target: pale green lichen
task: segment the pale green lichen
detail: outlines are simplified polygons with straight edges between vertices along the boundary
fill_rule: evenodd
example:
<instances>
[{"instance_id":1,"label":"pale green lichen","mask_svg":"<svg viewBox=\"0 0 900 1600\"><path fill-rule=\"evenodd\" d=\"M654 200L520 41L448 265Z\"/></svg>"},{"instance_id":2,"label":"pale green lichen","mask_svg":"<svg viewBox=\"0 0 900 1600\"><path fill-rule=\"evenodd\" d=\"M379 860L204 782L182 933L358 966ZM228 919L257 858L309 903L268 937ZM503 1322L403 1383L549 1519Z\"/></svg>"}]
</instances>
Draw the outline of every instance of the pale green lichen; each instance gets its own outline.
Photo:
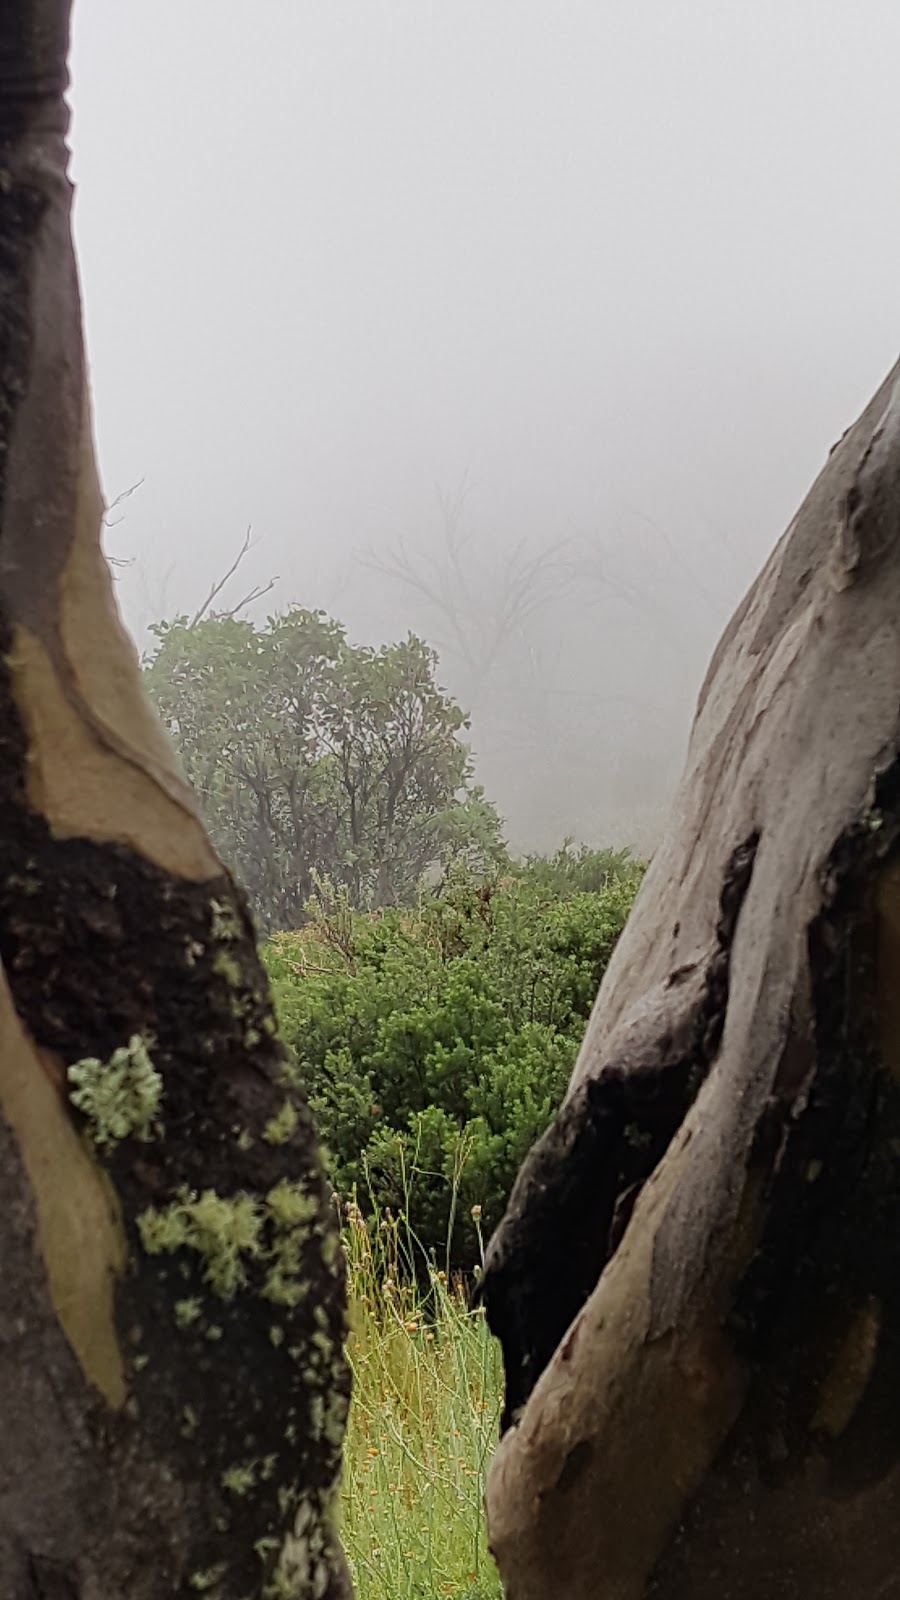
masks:
<instances>
[{"instance_id":1,"label":"pale green lichen","mask_svg":"<svg viewBox=\"0 0 900 1600\"><path fill-rule=\"evenodd\" d=\"M313 1392L309 1399L309 1427L312 1438L316 1440L321 1439L325 1426L325 1401L321 1393Z\"/></svg>"},{"instance_id":2,"label":"pale green lichen","mask_svg":"<svg viewBox=\"0 0 900 1600\"><path fill-rule=\"evenodd\" d=\"M159 1131L157 1119L163 1091L163 1082L150 1057L151 1042L135 1034L105 1062L97 1058L85 1058L69 1066L66 1076L75 1087L70 1096L72 1103L87 1119L92 1140L101 1148L110 1149L127 1137L134 1137L144 1142L151 1140Z\"/></svg>"},{"instance_id":3,"label":"pale green lichen","mask_svg":"<svg viewBox=\"0 0 900 1600\"><path fill-rule=\"evenodd\" d=\"M349 1411L349 1396L338 1387L339 1372L335 1370L332 1374L332 1385L327 1399L324 1423L324 1435L329 1444L338 1452L342 1450Z\"/></svg>"},{"instance_id":4,"label":"pale green lichen","mask_svg":"<svg viewBox=\"0 0 900 1600\"><path fill-rule=\"evenodd\" d=\"M322 1240L322 1259L327 1269L334 1275L340 1270L340 1245L339 1238L336 1232L329 1232Z\"/></svg>"},{"instance_id":5,"label":"pale green lichen","mask_svg":"<svg viewBox=\"0 0 900 1600\"><path fill-rule=\"evenodd\" d=\"M298 1116L295 1106L287 1098L278 1113L269 1120L263 1130L263 1138L270 1144L279 1145L287 1142L293 1134L297 1126Z\"/></svg>"},{"instance_id":6,"label":"pale green lichen","mask_svg":"<svg viewBox=\"0 0 900 1600\"><path fill-rule=\"evenodd\" d=\"M222 1299L230 1299L246 1281L245 1259L259 1255L262 1217L259 1205L253 1197L243 1192L226 1199L209 1189L198 1196L182 1189L179 1199L163 1209L149 1208L138 1217L138 1227L144 1249L151 1255L173 1252L180 1248L191 1249L203 1258L205 1280Z\"/></svg>"},{"instance_id":7,"label":"pale green lichen","mask_svg":"<svg viewBox=\"0 0 900 1600\"><path fill-rule=\"evenodd\" d=\"M212 917L212 935L214 940L222 943L237 942L242 939L242 929L238 918L233 907L226 903L213 899L210 906Z\"/></svg>"},{"instance_id":8,"label":"pale green lichen","mask_svg":"<svg viewBox=\"0 0 900 1600\"><path fill-rule=\"evenodd\" d=\"M174 1314L176 1326L181 1329L187 1328L198 1319L202 1311L201 1302L194 1297L177 1301L174 1308Z\"/></svg>"},{"instance_id":9,"label":"pale green lichen","mask_svg":"<svg viewBox=\"0 0 900 1600\"><path fill-rule=\"evenodd\" d=\"M294 1229L312 1220L318 1212L319 1203L316 1197L307 1193L300 1184L282 1178L266 1195L266 1204L279 1227L287 1230Z\"/></svg>"},{"instance_id":10,"label":"pale green lichen","mask_svg":"<svg viewBox=\"0 0 900 1600\"><path fill-rule=\"evenodd\" d=\"M212 966L213 971L230 985L236 987L242 983L243 975L240 963L224 949L218 951L213 959Z\"/></svg>"},{"instance_id":11,"label":"pale green lichen","mask_svg":"<svg viewBox=\"0 0 900 1600\"><path fill-rule=\"evenodd\" d=\"M258 1259L266 1267L260 1294L276 1304L294 1306L303 1298L308 1286L300 1273L301 1253L310 1236L311 1225L320 1207L316 1197L308 1194L300 1184L282 1180L260 1200L243 1191L225 1199L212 1189L197 1195L183 1188L177 1199L165 1208L148 1208L137 1219L142 1246L152 1256L187 1249L201 1256L204 1280L221 1299L230 1300L247 1282L248 1263Z\"/></svg>"},{"instance_id":12,"label":"pale green lichen","mask_svg":"<svg viewBox=\"0 0 900 1600\"><path fill-rule=\"evenodd\" d=\"M267 1273L261 1291L262 1296L275 1305L291 1308L299 1304L306 1294L308 1287L302 1280L293 1277L279 1265L275 1265Z\"/></svg>"},{"instance_id":13,"label":"pale green lichen","mask_svg":"<svg viewBox=\"0 0 900 1600\"><path fill-rule=\"evenodd\" d=\"M189 1577L189 1586L198 1592L205 1592L211 1589L223 1579L227 1571L227 1566L224 1562L203 1571L196 1571Z\"/></svg>"},{"instance_id":14,"label":"pale green lichen","mask_svg":"<svg viewBox=\"0 0 900 1600\"><path fill-rule=\"evenodd\" d=\"M43 885L37 877L29 875L10 874L7 880L8 886L27 896L33 896L38 894L42 891Z\"/></svg>"},{"instance_id":15,"label":"pale green lichen","mask_svg":"<svg viewBox=\"0 0 900 1600\"><path fill-rule=\"evenodd\" d=\"M235 1465L225 1470L221 1478L222 1486L229 1492L242 1497L249 1493L256 1486L256 1463L252 1461L242 1466Z\"/></svg>"},{"instance_id":16,"label":"pale green lichen","mask_svg":"<svg viewBox=\"0 0 900 1600\"><path fill-rule=\"evenodd\" d=\"M299 1600L308 1596L312 1600L323 1600L329 1585L329 1544L332 1537L333 1495L322 1504L319 1497L304 1496L297 1508L293 1530L284 1538L278 1563L263 1593L265 1600Z\"/></svg>"},{"instance_id":17,"label":"pale green lichen","mask_svg":"<svg viewBox=\"0 0 900 1600\"><path fill-rule=\"evenodd\" d=\"M279 1486L277 1493L279 1512L282 1517L286 1517L289 1513L298 1496L299 1492L295 1484L286 1484Z\"/></svg>"}]
</instances>

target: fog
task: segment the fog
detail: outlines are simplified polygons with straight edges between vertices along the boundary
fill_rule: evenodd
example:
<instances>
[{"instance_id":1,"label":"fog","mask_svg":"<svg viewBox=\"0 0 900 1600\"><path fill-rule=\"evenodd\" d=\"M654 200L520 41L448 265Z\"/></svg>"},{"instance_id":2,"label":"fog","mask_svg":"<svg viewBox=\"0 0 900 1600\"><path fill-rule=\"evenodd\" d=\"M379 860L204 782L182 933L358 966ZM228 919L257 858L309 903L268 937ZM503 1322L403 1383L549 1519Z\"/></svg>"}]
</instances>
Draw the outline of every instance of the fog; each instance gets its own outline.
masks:
<instances>
[{"instance_id":1,"label":"fog","mask_svg":"<svg viewBox=\"0 0 900 1600\"><path fill-rule=\"evenodd\" d=\"M143 480L111 515L107 538L125 617L142 645L150 619L194 608L254 530L235 590L279 578L256 612L293 603L328 608L362 641L420 632L441 650L441 677L471 712L476 772L502 810L517 848L551 848L565 835L651 847L679 769L698 683L716 637L829 451L895 357L900 331L900 159L896 91L900 8L891 0L482 0L76 0L72 63L75 212L102 479L109 500Z\"/></svg>"}]
</instances>

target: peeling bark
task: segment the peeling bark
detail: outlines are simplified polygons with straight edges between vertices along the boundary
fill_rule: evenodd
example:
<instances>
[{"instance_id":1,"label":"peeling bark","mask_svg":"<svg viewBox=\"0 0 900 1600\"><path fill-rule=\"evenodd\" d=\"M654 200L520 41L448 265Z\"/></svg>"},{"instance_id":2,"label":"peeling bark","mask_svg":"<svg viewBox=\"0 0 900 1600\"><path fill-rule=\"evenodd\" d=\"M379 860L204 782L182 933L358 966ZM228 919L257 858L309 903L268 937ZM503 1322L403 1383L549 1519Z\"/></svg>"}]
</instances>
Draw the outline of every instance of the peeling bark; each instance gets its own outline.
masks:
<instances>
[{"instance_id":1,"label":"peeling bark","mask_svg":"<svg viewBox=\"0 0 900 1600\"><path fill-rule=\"evenodd\" d=\"M217 860L142 688L137 658L118 619L99 539L103 508L94 463L66 172L68 0L10 0L0 8L0 1136L0 1234L5 1276L0 1322L0 1591L4 1600L146 1600L203 1594L214 1600L343 1600L351 1591L332 1516L350 1382L344 1358L345 1285L336 1221L305 1099L290 1083L245 899Z\"/></svg>"},{"instance_id":2,"label":"peeling bark","mask_svg":"<svg viewBox=\"0 0 900 1600\"><path fill-rule=\"evenodd\" d=\"M900 884L900 363L839 445L719 643L700 695L685 772L668 827L606 974L563 1108L520 1172L506 1216L489 1247L483 1292L491 1325L503 1341L508 1417L488 1486L489 1531L509 1600L632 1600L885 1599L900 1594Z\"/></svg>"}]
</instances>

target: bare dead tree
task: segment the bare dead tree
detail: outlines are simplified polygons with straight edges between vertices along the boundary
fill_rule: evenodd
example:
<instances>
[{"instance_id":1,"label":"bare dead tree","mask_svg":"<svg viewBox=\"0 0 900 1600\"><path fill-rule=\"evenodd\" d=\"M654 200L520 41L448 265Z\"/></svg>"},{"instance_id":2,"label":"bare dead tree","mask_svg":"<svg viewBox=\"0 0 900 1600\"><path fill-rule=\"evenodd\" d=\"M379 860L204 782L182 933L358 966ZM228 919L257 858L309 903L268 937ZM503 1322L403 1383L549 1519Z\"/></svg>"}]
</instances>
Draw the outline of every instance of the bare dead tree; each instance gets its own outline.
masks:
<instances>
[{"instance_id":1,"label":"bare dead tree","mask_svg":"<svg viewBox=\"0 0 900 1600\"><path fill-rule=\"evenodd\" d=\"M515 641L528 653L530 624L555 601L563 598L571 583L564 542L535 552L523 538L493 557L488 555L485 540L476 544L474 533L466 524L465 511L470 489L466 480L453 492L437 490L440 517L440 537L436 548L413 549L402 537L384 552L367 551L363 563L417 599L428 610L428 635L443 658L453 658L465 668L469 694L477 694L492 674L505 649Z\"/></svg>"},{"instance_id":2,"label":"bare dead tree","mask_svg":"<svg viewBox=\"0 0 900 1600\"><path fill-rule=\"evenodd\" d=\"M188 627L193 629L206 617L232 618L238 615L250 605L274 588L278 576L271 578L265 585L255 586L235 605L227 609L211 612L210 608L215 600L222 592L230 580L234 576L251 547L251 526L248 525L244 540L238 553L228 570L213 583L206 597L189 622Z\"/></svg>"}]
</instances>

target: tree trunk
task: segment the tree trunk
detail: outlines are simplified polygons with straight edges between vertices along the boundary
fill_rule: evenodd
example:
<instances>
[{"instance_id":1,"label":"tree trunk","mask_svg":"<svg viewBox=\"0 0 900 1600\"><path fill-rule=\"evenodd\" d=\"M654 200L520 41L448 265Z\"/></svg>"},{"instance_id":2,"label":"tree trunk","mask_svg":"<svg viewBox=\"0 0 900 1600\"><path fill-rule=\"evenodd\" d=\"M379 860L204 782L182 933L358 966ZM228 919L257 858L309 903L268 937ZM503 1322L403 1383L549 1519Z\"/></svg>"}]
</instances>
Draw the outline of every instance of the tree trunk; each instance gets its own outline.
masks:
<instances>
[{"instance_id":1,"label":"tree trunk","mask_svg":"<svg viewBox=\"0 0 900 1600\"><path fill-rule=\"evenodd\" d=\"M488 1489L489 1533L510 1600L837 1600L900 1597L900 388L900 363L831 455L811 493L726 630L704 682L674 813L605 977L565 1102L549 1132L526 1160L488 1257L483 1295L505 1352L508 1410Z\"/></svg>"},{"instance_id":2,"label":"tree trunk","mask_svg":"<svg viewBox=\"0 0 900 1600\"><path fill-rule=\"evenodd\" d=\"M203 1594L214 1600L336 1600L350 1591L331 1516L348 1392L343 1346L345 1292L335 1219L305 1102L284 1082L284 1059L245 901L215 857L142 690L137 658L118 621L99 541L102 510L93 457L66 171L67 0L5 0L0 9L0 1036L0 1248L5 1269L0 1324L0 1589L3 1600L149 1600Z\"/></svg>"}]
</instances>

